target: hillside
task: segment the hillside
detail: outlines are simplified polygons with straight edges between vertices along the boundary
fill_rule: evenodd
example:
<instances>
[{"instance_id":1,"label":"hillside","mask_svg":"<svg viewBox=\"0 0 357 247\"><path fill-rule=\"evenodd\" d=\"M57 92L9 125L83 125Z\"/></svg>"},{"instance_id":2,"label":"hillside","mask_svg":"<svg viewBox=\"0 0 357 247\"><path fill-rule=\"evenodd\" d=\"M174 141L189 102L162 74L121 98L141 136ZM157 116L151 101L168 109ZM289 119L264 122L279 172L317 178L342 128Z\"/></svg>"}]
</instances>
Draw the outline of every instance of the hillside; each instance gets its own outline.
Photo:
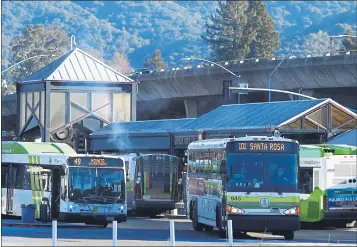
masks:
<instances>
[{"instance_id":1,"label":"hillside","mask_svg":"<svg viewBox=\"0 0 357 247\"><path fill-rule=\"evenodd\" d=\"M208 57L209 52L206 44L200 39L200 35L204 30L204 23L209 20L210 13L214 13L218 2L210 1L172 1L168 2L150 1L119 1L115 2L107 1L100 2L78 1L67 2L63 1L40 2L32 1L2 1L2 30L7 41L19 33L26 24L55 23L67 31L69 35L76 35L77 45L84 50L89 47L99 50L105 58L110 58L115 51L127 54L132 65L136 68L142 67L143 61L152 54L155 49L160 49L164 58L171 66L181 63L181 57L194 56ZM266 1L268 10L275 22L275 26L280 33L281 49L278 54L292 54L299 55L304 37L310 33L322 30L332 35L341 34L345 24L350 25L356 30L356 2L352 1Z\"/></svg>"}]
</instances>

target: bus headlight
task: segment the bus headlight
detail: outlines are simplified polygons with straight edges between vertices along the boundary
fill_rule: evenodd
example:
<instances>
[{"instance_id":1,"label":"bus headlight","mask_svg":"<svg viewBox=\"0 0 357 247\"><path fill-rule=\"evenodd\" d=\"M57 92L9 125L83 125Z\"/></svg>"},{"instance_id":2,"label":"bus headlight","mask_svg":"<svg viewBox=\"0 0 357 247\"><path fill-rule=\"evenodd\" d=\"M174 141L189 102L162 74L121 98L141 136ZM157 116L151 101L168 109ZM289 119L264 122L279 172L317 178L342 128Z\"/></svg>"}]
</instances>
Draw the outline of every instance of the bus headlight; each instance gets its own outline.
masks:
<instances>
[{"instance_id":1,"label":"bus headlight","mask_svg":"<svg viewBox=\"0 0 357 247\"><path fill-rule=\"evenodd\" d=\"M136 181L136 184L140 184L141 180L139 176Z\"/></svg>"},{"instance_id":2,"label":"bus headlight","mask_svg":"<svg viewBox=\"0 0 357 247\"><path fill-rule=\"evenodd\" d=\"M244 214L245 212L245 211L237 207L234 207L230 205L229 206L228 204L226 209L228 214L237 214L235 215Z\"/></svg>"},{"instance_id":3,"label":"bus headlight","mask_svg":"<svg viewBox=\"0 0 357 247\"><path fill-rule=\"evenodd\" d=\"M182 180L181 177L178 181L178 185L181 185L182 184Z\"/></svg>"},{"instance_id":4,"label":"bus headlight","mask_svg":"<svg viewBox=\"0 0 357 247\"><path fill-rule=\"evenodd\" d=\"M284 211L284 214L287 215L299 215L300 212L299 207L295 207Z\"/></svg>"}]
</instances>

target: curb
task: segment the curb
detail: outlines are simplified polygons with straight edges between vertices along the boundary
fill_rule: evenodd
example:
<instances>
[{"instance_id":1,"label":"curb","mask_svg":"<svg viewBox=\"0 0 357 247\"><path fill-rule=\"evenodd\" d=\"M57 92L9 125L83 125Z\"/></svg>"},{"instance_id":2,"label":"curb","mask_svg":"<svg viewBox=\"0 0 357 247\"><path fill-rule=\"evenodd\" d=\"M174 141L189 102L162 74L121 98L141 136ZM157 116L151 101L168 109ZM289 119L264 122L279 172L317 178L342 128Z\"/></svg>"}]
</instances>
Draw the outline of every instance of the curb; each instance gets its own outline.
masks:
<instances>
[{"instance_id":1,"label":"curb","mask_svg":"<svg viewBox=\"0 0 357 247\"><path fill-rule=\"evenodd\" d=\"M173 219L187 219L186 215L165 215L164 218Z\"/></svg>"},{"instance_id":2,"label":"curb","mask_svg":"<svg viewBox=\"0 0 357 247\"><path fill-rule=\"evenodd\" d=\"M19 223L2 223L1 226L4 227L9 227L26 228L52 228L52 225L33 224ZM102 227L95 225L57 225L57 228L66 229L106 229Z\"/></svg>"}]
</instances>

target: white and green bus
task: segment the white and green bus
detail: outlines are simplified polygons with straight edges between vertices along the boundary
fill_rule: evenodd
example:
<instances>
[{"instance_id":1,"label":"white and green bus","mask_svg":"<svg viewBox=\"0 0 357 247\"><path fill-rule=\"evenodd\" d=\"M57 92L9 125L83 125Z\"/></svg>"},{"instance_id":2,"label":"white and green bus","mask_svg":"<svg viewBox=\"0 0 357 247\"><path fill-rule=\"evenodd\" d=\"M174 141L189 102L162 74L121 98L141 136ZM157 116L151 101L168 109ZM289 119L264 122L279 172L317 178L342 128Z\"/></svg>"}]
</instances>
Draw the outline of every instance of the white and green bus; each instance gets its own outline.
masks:
<instances>
[{"instance_id":1,"label":"white and green bus","mask_svg":"<svg viewBox=\"0 0 357 247\"><path fill-rule=\"evenodd\" d=\"M298 189L299 145L297 141L280 137L269 137L265 136L251 137L246 136L241 138L217 139L204 140L191 143L188 147L188 156L187 201L188 217L193 221L193 228L197 231L212 231L216 226L223 238L227 232L227 220L232 220L233 232L270 232L276 235L282 235L287 239L294 239L294 232L300 228L299 211L300 195Z\"/></svg>"},{"instance_id":2,"label":"white and green bus","mask_svg":"<svg viewBox=\"0 0 357 247\"><path fill-rule=\"evenodd\" d=\"M301 200L300 204L301 208L300 220L305 225L344 227L349 223L357 219L357 170L356 172L357 162L356 147L344 145L300 145L300 184Z\"/></svg>"},{"instance_id":3,"label":"white and green bus","mask_svg":"<svg viewBox=\"0 0 357 247\"><path fill-rule=\"evenodd\" d=\"M69 145L58 143L24 142L2 142L2 158L1 162L2 190L1 196L2 204L2 215L21 216L22 205L34 204L36 208L35 215L36 219L51 219L55 218L65 222L82 222L107 226L108 222L115 220L122 222L127 221L126 190L126 183L124 161L120 158L111 157L100 155L78 155ZM45 208L49 210L40 210Z\"/></svg>"}]
</instances>

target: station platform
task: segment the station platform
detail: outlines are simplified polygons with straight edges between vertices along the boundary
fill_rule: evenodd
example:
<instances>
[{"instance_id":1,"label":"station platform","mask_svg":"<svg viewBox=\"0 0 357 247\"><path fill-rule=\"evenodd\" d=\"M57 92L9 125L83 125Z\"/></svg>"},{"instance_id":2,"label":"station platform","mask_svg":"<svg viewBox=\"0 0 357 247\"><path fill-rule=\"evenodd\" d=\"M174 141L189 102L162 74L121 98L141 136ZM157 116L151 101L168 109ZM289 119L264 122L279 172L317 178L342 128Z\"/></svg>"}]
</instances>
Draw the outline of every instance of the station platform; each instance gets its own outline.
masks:
<instances>
[{"instance_id":1,"label":"station platform","mask_svg":"<svg viewBox=\"0 0 357 247\"><path fill-rule=\"evenodd\" d=\"M2 217L1 226L2 227L8 227L29 228L52 228L52 222L49 222L43 223L39 221L35 221L34 223L24 223L19 219L3 219ZM104 227L100 225L89 225L82 223L73 223L57 222L57 228L76 229L99 229Z\"/></svg>"}]
</instances>

